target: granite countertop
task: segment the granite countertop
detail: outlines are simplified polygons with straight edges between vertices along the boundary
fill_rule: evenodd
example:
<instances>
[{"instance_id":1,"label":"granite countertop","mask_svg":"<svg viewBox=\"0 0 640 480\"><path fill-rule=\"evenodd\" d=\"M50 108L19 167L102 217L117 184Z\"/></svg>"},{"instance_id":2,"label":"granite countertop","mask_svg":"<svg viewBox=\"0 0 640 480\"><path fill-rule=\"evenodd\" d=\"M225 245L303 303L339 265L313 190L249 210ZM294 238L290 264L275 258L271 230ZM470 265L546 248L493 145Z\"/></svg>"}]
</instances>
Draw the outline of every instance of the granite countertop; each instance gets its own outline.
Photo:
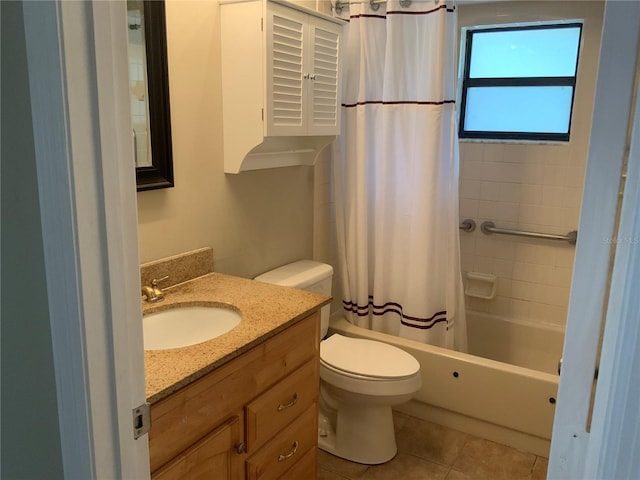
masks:
<instances>
[{"instance_id":1,"label":"granite countertop","mask_svg":"<svg viewBox=\"0 0 640 480\"><path fill-rule=\"evenodd\" d=\"M243 315L240 324L227 333L208 341L187 347L165 350L145 351L146 398L149 403L154 403L210 372L288 327L331 301L331 297L304 291L216 273L212 273L166 289L164 301L157 303L143 302L143 314L189 305L231 306Z\"/></svg>"}]
</instances>

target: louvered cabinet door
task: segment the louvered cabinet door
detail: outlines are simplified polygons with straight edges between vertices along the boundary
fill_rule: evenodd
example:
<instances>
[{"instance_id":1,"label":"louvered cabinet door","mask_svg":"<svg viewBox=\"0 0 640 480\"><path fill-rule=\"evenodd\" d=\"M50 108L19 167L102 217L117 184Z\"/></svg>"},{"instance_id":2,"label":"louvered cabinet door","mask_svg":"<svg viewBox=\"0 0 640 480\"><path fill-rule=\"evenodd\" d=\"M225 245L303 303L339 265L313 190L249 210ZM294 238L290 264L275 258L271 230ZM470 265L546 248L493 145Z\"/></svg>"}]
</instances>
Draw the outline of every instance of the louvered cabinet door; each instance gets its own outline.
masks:
<instances>
[{"instance_id":1,"label":"louvered cabinet door","mask_svg":"<svg viewBox=\"0 0 640 480\"><path fill-rule=\"evenodd\" d=\"M339 100L340 84L339 67L340 61L339 52L342 26L316 17L310 17L308 60L310 76L308 86L306 115L308 124L307 135L336 135L340 133L340 109Z\"/></svg>"},{"instance_id":2,"label":"louvered cabinet door","mask_svg":"<svg viewBox=\"0 0 640 480\"><path fill-rule=\"evenodd\" d=\"M304 13L276 4L268 3L268 8L266 26L266 51L267 60L266 67L266 89L265 134L271 136L306 135L306 128L304 114L304 104L307 82L304 76L305 37L307 32L309 17Z\"/></svg>"}]
</instances>

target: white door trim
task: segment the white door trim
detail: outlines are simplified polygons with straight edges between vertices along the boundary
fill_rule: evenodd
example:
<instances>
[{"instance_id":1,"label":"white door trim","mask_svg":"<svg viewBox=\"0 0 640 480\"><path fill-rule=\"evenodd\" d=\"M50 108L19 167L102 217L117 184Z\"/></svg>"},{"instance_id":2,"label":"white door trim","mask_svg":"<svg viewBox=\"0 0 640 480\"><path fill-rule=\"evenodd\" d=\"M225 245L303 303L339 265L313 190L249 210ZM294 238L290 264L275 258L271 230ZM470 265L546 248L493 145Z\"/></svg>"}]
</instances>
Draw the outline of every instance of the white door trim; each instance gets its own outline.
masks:
<instances>
[{"instance_id":1,"label":"white door trim","mask_svg":"<svg viewBox=\"0 0 640 480\"><path fill-rule=\"evenodd\" d=\"M598 76L585 184L563 355L563 364L553 431L548 475L550 479L585 478L586 468L593 472L595 458L587 457L596 444L603 440L603 429L588 431L594 371L596 366L602 319L607 308L611 256L615 233L619 191L629 129L634 92L635 69L640 31L640 2L606 1ZM611 391L612 398L623 399L626 394L621 383L612 383L606 372L611 373L610 355L618 349L624 349L624 355L635 354L625 343L620 343L609 334L606 343L602 344L602 372L597 385L598 402L593 411L594 428L603 418L621 413L610 410L617 401L604 402L602 398L604 386L614 386L620 390ZM623 296L631 291L632 282L637 282L639 272L630 269L626 278L621 272L621 268L631 257L625 258L622 251L618 250L613 274L618 280L609 302L616 300L630 306L633 299ZM631 325L616 318L623 310L615 310L610 302L606 327L610 331L615 325L628 329ZM627 214L619 224L619 232L631 233L634 228L632 214ZM614 454L613 450L597 452L602 460ZM627 188L638 188L632 184L638 179L629 178Z\"/></svg>"},{"instance_id":2,"label":"white door trim","mask_svg":"<svg viewBox=\"0 0 640 480\"><path fill-rule=\"evenodd\" d=\"M132 435L131 409L145 399L139 285L135 183L129 108L126 39L126 2L66 2L58 0L54 2L24 2L23 6L43 239L56 380L64 478L149 478L147 437L134 441Z\"/></svg>"},{"instance_id":3,"label":"white door trim","mask_svg":"<svg viewBox=\"0 0 640 480\"><path fill-rule=\"evenodd\" d=\"M640 284L640 97L637 83L640 79L640 61L636 66L635 111L629 149L629 158L626 172L627 177L617 238L617 245L601 356L597 391L594 406L591 435L586 455L585 478L640 478L640 377L640 296L638 292ZM640 17L640 8L636 16Z\"/></svg>"}]
</instances>

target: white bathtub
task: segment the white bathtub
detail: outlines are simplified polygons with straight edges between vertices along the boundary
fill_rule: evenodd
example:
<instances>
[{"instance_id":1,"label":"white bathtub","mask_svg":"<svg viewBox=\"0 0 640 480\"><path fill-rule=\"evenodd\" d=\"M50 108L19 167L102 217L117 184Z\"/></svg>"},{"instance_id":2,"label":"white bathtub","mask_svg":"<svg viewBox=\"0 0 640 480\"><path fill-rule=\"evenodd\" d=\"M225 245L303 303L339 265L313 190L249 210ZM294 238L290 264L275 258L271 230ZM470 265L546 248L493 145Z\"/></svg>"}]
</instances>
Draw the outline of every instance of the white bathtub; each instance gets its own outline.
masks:
<instances>
[{"instance_id":1,"label":"white bathtub","mask_svg":"<svg viewBox=\"0 0 640 480\"><path fill-rule=\"evenodd\" d=\"M558 383L557 363L561 355L563 336L563 329L510 320L475 312L467 312L470 353L462 353L356 327L340 316L332 318L330 332L338 332L348 336L378 340L394 345L412 354L421 364L423 385L412 401L397 408L401 412L540 455L548 456Z\"/></svg>"}]
</instances>

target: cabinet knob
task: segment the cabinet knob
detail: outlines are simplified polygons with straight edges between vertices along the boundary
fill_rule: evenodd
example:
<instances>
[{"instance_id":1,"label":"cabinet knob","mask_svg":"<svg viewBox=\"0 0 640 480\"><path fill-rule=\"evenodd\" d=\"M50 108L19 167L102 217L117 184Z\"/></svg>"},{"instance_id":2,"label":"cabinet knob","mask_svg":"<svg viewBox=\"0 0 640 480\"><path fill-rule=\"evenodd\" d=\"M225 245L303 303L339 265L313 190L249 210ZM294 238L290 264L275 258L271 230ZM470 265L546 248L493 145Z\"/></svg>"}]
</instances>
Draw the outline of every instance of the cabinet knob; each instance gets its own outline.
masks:
<instances>
[{"instance_id":1,"label":"cabinet knob","mask_svg":"<svg viewBox=\"0 0 640 480\"><path fill-rule=\"evenodd\" d=\"M243 442L240 443L235 445L235 449L237 454L242 454L246 452L246 444Z\"/></svg>"},{"instance_id":2,"label":"cabinet knob","mask_svg":"<svg viewBox=\"0 0 640 480\"><path fill-rule=\"evenodd\" d=\"M308 79L310 78L310 74L309 73L305 73L303 76L304 79Z\"/></svg>"},{"instance_id":3,"label":"cabinet knob","mask_svg":"<svg viewBox=\"0 0 640 480\"><path fill-rule=\"evenodd\" d=\"M316 80L316 74L311 74L310 76L309 74L309 79L314 80Z\"/></svg>"}]
</instances>

